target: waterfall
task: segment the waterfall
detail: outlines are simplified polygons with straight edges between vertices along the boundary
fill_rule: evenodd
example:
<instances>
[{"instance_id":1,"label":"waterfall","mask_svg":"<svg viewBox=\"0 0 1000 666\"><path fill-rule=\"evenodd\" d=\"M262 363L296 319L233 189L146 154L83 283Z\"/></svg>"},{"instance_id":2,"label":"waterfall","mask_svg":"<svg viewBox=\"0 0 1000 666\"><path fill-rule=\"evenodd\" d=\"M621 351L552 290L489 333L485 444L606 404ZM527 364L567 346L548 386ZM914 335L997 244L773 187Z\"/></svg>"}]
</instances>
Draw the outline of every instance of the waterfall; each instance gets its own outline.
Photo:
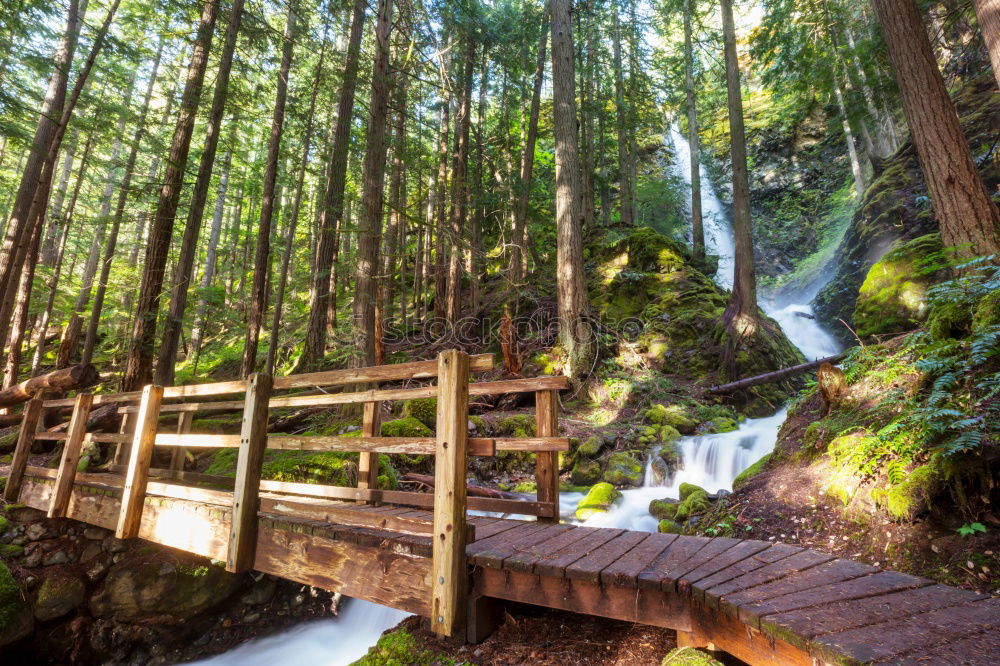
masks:
<instances>
[{"instance_id":1,"label":"waterfall","mask_svg":"<svg viewBox=\"0 0 1000 666\"><path fill-rule=\"evenodd\" d=\"M783 407L770 417L746 420L735 432L684 437L676 442L681 458L681 468L668 479L656 474L650 462L656 450L647 462L643 487L624 490L622 500L609 512L595 515L586 521L587 526L613 527L656 532L658 521L648 513L649 502L656 499L678 498L680 484L687 482L704 488L710 493L732 490L732 483L738 474L773 450L779 430L786 417L787 408ZM808 301L826 283L821 281L799 294L785 294L780 302L761 296L761 307L777 322L791 342L810 360L832 356L840 350L837 342L817 324ZM719 255L719 269L714 279L723 289L731 289L733 282L734 258L734 240L727 210L718 197L701 161L701 190L707 251ZM691 159L689 145L675 120L668 129L666 143L675 156L673 174L689 186ZM563 517L572 521L574 508L582 496L578 493L562 493Z\"/></svg>"}]
</instances>

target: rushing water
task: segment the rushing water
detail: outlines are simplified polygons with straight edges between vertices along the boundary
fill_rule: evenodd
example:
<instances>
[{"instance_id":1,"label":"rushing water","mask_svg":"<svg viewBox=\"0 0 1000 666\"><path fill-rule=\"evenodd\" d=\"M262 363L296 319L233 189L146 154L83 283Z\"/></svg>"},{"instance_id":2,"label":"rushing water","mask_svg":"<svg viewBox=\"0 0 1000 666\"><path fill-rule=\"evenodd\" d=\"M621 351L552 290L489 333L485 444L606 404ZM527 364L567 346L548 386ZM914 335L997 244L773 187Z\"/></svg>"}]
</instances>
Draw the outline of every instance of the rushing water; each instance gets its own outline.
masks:
<instances>
[{"instance_id":1,"label":"rushing water","mask_svg":"<svg viewBox=\"0 0 1000 666\"><path fill-rule=\"evenodd\" d=\"M735 432L684 437L677 441L683 466L668 479L658 474L655 467L647 463L643 487L623 491L622 501L609 512L593 516L586 522L588 526L623 528L642 531L656 531L658 521L647 512L651 499L678 498L680 483L685 482L703 487L711 493L732 489L732 482L737 475L773 449L778 431L786 416L786 408L771 416L746 420ZM364 655L382 633L406 617L406 613L359 600L347 600L339 617L311 622L274 636L253 641L222 655L196 663L202 666L268 666L289 661L319 666L344 666ZM837 342L817 324L807 303L823 284L819 282L805 293L784 296L780 301L762 302L764 310L778 322L788 338L810 360L826 357L838 352ZM706 242L709 252L719 256L719 268L715 280L722 288L730 289L733 283L734 241L726 207L720 202L702 164L702 197ZM674 168L677 175L690 186L690 155L687 142L675 124L669 128L668 142L676 157ZM560 499L564 521L575 521L575 509L582 495L578 493L562 493Z\"/></svg>"},{"instance_id":2,"label":"rushing water","mask_svg":"<svg viewBox=\"0 0 1000 666\"><path fill-rule=\"evenodd\" d=\"M340 615L336 618L322 619L302 624L280 634L251 641L221 655L193 663L199 666L274 666L282 664L302 664L312 666L345 666L364 656L370 647L376 643L383 632L397 624L409 614L404 612L357 599L345 599Z\"/></svg>"},{"instance_id":3,"label":"rushing water","mask_svg":"<svg viewBox=\"0 0 1000 666\"><path fill-rule=\"evenodd\" d=\"M682 461L682 467L668 479L656 473L656 468L647 461L643 487L623 491L622 500L611 511L591 517L586 524L590 526L613 527L655 532L658 521L647 512L651 499L679 498L679 485L684 482L695 484L712 493L732 489L732 482L737 475L773 449L787 410L783 408L772 416L746 420L735 432L684 437L677 441ZM762 299L762 307L780 326L790 341L810 360L831 356L839 350L836 341L818 325L808 302L824 283L817 283L801 294L786 294L780 299ZM726 208L718 198L702 163L701 188L706 244L710 253L719 254L719 269L714 279L722 288L732 288L734 264L734 241ZM668 129L667 145L675 153L674 174L690 187L690 153L688 143L675 121ZM561 498L565 520L572 520L574 509L582 496L578 493L562 493Z\"/></svg>"}]
</instances>

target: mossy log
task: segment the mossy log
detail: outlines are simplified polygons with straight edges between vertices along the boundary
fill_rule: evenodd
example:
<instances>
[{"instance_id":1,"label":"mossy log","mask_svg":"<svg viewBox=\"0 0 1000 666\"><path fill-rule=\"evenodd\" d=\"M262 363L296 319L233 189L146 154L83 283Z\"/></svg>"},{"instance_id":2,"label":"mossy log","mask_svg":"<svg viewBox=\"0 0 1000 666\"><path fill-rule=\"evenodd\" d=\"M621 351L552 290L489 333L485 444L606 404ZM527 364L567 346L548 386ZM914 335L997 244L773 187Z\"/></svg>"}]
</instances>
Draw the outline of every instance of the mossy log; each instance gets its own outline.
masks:
<instances>
[{"instance_id":1,"label":"mossy log","mask_svg":"<svg viewBox=\"0 0 1000 666\"><path fill-rule=\"evenodd\" d=\"M520 500L523 496L517 494L489 488L470 485L467 485L467 493L469 496ZM400 480L420 483L432 488L435 486L435 478L430 475L415 473L407 473L402 476Z\"/></svg>"},{"instance_id":2,"label":"mossy log","mask_svg":"<svg viewBox=\"0 0 1000 666\"><path fill-rule=\"evenodd\" d=\"M779 381L816 368L825 363L834 364L842 360L847 355L843 353L837 355L782 369L743 379L733 382L709 388L707 392L711 394L722 393L729 393L753 387L759 385Z\"/></svg>"},{"instance_id":3,"label":"mossy log","mask_svg":"<svg viewBox=\"0 0 1000 666\"><path fill-rule=\"evenodd\" d=\"M81 364L64 368L31 378L12 387L0 392L0 407L8 407L29 401L37 391L48 390L63 391L83 389L97 384L100 379L99 373L93 365L87 364Z\"/></svg>"}]
</instances>

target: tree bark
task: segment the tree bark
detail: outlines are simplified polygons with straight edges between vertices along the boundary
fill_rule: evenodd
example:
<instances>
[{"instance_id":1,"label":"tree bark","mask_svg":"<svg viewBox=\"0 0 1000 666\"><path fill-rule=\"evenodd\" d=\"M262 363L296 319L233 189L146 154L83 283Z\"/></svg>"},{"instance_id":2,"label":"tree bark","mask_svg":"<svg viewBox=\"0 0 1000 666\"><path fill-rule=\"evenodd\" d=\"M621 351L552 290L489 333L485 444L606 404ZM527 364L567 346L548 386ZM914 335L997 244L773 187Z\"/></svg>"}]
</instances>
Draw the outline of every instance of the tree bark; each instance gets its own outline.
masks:
<instances>
[{"instance_id":1,"label":"tree bark","mask_svg":"<svg viewBox=\"0 0 1000 666\"><path fill-rule=\"evenodd\" d=\"M50 390L63 392L71 390L78 390L92 386L98 382L100 378L98 371L94 366L81 364L49 372L40 376L33 377L0 392L0 407L8 407L28 401L37 392L43 390Z\"/></svg>"},{"instance_id":2,"label":"tree bark","mask_svg":"<svg viewBox=\"0 0 1000 666\"><path fill-rule=\"evenodd\" d=\"M903 106L919 161L929 190L933 211L938 221L945 246L956 246L961 256L970 257L1000 253L1000 213L990 197L978 173L956 112L935 59L920 12L914 0L873 0L873 5L881 25L899 88Z\"/></svg>"},{"instance_id":3,"label":"tree bark","mask_svg":"<svg viewBox=\"0 0 1000 666\"><path fill-rule=\"evenodd\" d=\"M734 282L732 294L724 316L727 334L723 363L731 375L735 374L737 352L741 345L753 338L759 328L749 194L749 186L739 64L731 0L720 0L723 29L729 114L733 188L733 229L735 245Z\"/></svg>"},{"instance_id":4,"label":"tree bark","mask_svg":"<svg viewBox=\"0 0 1000 666\"><path fill-rule=\"evenodd\" d=\"M518 184L518 197L508 270L511 282L515 285L520 285L525 278L523 269L527 242L526 232L534 159L535 147L537 139L541 92L544 76L546 57L546 49L549 30L548 14L544 13L542 21L536 61L530 110L526 137L521 162L520 178Z\"/></svg>"},{"instance_id":5,"label":"tree bark","mask_svg":"<svg viewBox=\"0 0 1000 666\"><path fill-rule=\"evenodd\" d=\"M242 377L247 378L254 372L256 365L259 336L267 306L267 283L270 261L270 241L276 182L285 114L289 73L292 61L296 26L296 2L289 2L273 115L264 175L262 205L258 229L251 300L241 372Z\"/></svg>"},{"instance_id":6,"label":"tree bark","mask_svg":"<svg viewBox=\"0 0 1000 666\"><path fill-rule=\"evenodd\" d=\"M391 27L390 18L392 6L391 0L379 0L376 20L375 57L372 73L372 86L363 175L362 211L358 225L354 308L355 350L361 353L352 360L359 367L373 365L375 360L375 311L377 268L379 264L379 252L384 201L386 151L386 132L389 94L389 38Z\"/></svg>"},{"instance_id":7,"label":"tree bark","mask_svg":"<svg viewBox=\"0 0 1000 666\"><path fill-rule=\"evenodd\" d=\"M989 55L994 75L997 81L998 87L1000 87L1000 0L972 0L974 5L978 20Z\"/></svg>"},{"instance_id":8,"label":"tree bark","mask_svg":"<svg viewBox=\"0 0 1000 666\"><path fill-rule=\"evenodd\" d=\"M347 162L360 56L360 50L367 4L365 0L355 0L348 46L345 62L330 161L328 165L326 188L320 215L315 268L311 277L309 307L309 314L305 344L298 366L298 370L314 368L321 360L325 354L328 300L336 295L330 293L329 287L338 222L342 222L344 209L344 189L346 180Z\"/></svg>"},{"instance_id":9,"label":"tree bark","mask_svg":"<svg viewBox=\"0 0 1000 666\"><path fill-rule=\"evenodd\" d=\"M218 11L219 0L205 0L201 16L167 163L166 171L151 229L136 308L134 324L122 382L122 389L126 391L136 390L152 381L152 366L157 317L165 269L198 106L201 95L211 42Z\"/></svg>"},{"instance_id":10,"label":"tree bark","mask_svg":"<svg viewBox=\"0 0 1000 666\"><path fill-rule=\"evenodd\" d=\"M694 84L694 57L692 41L692 18L696 8L696 0L685 0L683 15L685 71L685 83L690 163L691 197L692 243L693 257L697 263L705 260L705 245L701 193L699 127Z\"/></svg>"},{"instance_id":11,"label":"tree bark","mask_svg":"<svg viewBox=\"0 0 1000 666\"><path fill-rule=\"evenodd\" d=\"M456 118L456 150L452 166L452 187L450 217L451 252L449 258L446 313L446 321L453 327L461 316L462 272L461 268L462 244L468 240L464 238L467 201L467 184L469 143L471 119L471 101L475 50L476 46L471 36L467 36L464 69L461 80L462 87Z\"/></svg>"},{"instance_id":12,"label":"tree bark","mask_svg":"<svg viewBox=\"0 0 1000 666\"><path fill-rule=\"evenodd\" d=\"M178 347L196 254L196 250L216 157L222 122L228 97L232 63L241 24L245 0L233 0L230 18L219 62L214 93L206 130L204 147L175 266L169 308L164 324L164 329L155 370L156 384L173 385Z\"/></svg>"},{"instance_id":13,"label":"tree bark","mask_svg":"<svg viewBox=\"0 0 1000 666\"><path fill-rule=\"evenodd\" d=\"M588 310L587 294L584 281L581 227L582 221L579 164L576 124L577 120L574 85L573 40L571 31L570 0L551 0L554 135L556 159L557 288L560 342L567 355L567 375L574 378L582 377L587 371L593 355L593 341L591 329L585 318Z\"/></svg>"},{"instance_id":14,"label":"tree bark","mask_svg":"<svg viewBox=\"0 0 1000 666\"><path fill-rule=\"evenodd\" d=\"M615 89L616 123L618 150L619 191L620 223L626 226L631 226L634 220L633 201L629 149L630 141L627 127L629 114L625 104L624 95L624 81L621 42L621 29L617 6L612 6L611 10L613 18L613 48Z\"/></svg>"}]
</instances>

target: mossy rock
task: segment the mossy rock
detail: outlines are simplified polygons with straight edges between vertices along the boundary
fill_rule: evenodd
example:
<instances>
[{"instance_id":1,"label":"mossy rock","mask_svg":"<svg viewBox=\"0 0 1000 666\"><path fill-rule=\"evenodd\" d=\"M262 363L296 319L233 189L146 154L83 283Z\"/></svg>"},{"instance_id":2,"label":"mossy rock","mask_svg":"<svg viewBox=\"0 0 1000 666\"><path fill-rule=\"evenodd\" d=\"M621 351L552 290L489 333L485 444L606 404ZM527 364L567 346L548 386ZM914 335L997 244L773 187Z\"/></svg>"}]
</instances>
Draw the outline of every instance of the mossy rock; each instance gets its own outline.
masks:
<instances>
[{"instance_id":1,"label":"mossy rock","mask_svg":"<svg viewBox=\"0 0 1000 666\"><path fill-rule=\"evenodd\" d=\"M707 491L703 488L694 484L682 482L679 487L679 498L682 502L694 493L699 492L705 493L707 496Z\"/></svg>"},{"instance_id":2,"label":"mossy rock","mask_svg":"<svg viewBox=\"0 0 1000 666\"><path fill-rule=\"evenodd\" d=\"M751 479L760 473L774 454L768 453L736 476L732 483L733 490L737 490Z\"/></svg>"},{"instance_id":3,"label":"mossy rock","mask_svg":"<svg viewBox=\"0 0 1000 666\"><path fill-rule=\"evenodd\" d=\"M679 647L669 652L661 662L661 666L722 666L722 663L704 652L690 647Z\"/></svg>"},{"instance_id":4,"label":"mossy rock","mask_svg":"<svg viewBox=\"0 0 1000 666\"><path fill-rule=\"evenodd\" d=\"M507 416L502 419L498 425L498 433L502 435L520 438L525 437L534 437L536 432L536 424L534 416L521 414Z\"/></svg>"},{"instance_id":5,"label":"mossy rock","mask_svg":"<svg viewBox=\"0 0 1000 666\"><path fill-rule=\"evenodd\" d=\"M10 521L4 516L0 515L0 534L3 534L10 526Z\"/></svg>"},{"instance_id":6,"label":"mossy rock","mask_svg":"<svg viewBox=\"0 0 1000 666\"><path fill-rule=\"evenodd\" d=\"M901 333L913 329L926 319L928 313L927 290L933 282L935 271L929 264L934 256L941 251L940 235L930 234L910 241L889 252L871 266L859 291L854 312L855 332L862 337L883 334Z\"/></svg>"},{"instance_id":7,"label":"mossy rock","mask_svg":"<svg viewBox=\"0 0 1000 666\"><path fill-rule=\"evenodd\" d=\"M579 501L575 515L578 520L584 521L599 513L607 513L622 497L621 493L609 483L598 483L590 488L585 497Z\"/></svg>"},{"instance_id":8,"label":"mossy rock","mask_svg":"<svg viewBox=\"0 0 1000 666\"><path fill-rule=\"evenodd\" d=\"M374 646L370 648L365 656L354 662L349 666L453 666L456 662L425 647L420 641L404 628L397 628L382 635Z\"/></svg>"},{"instance_id":9,"label":"mossy rock","mask_svg":"<svg viewBox=\"0 0 1000 666\"><path fill-rule=\"evenodd\" d=\"M911 522L921 514L932 509L932 500L938 488L940 477L939 471L934 463L929 463L917 467L908 473L906 478L902 483L891 486L887 489L882 497L882 501L877 501L895 520Z\"/></svg>"},{"instance_id":10,"label":"mossy rock","mask_svg":"<svg viewBox=\"0 0 1000 666\"><path fill-rule=\"evenodd\" d=\"M405 401L403 405L402 414L405 417L411 417L416 419L432 430L436 426L437 404L437 398L419 398Z\"/></svg>"},{"instance_id":11,"label":"mossy rock","mask_svg":"<svg viewBox=\"0 0 1000 666\"><path fill-rule=\"evenodd\" d=\"M596 436L591 436L578 446L576 450L578 456L589 458L596 458L599 454L604 445L603 438Z\"/></svg>"},{"instance_id":12,"label":"mossy rock","mask_svg":"<svg viewBox=\"0 0 1000 666\"><path fill-rule=\"evenodd\" d=\"M476 432L480 434L484 435L488 433L488 426L485 420L481 417L477 415L469 415L469 421L473 426Z\"/></svg>"},{"instance_id":13,"label":"mossy rock","mask_svg":"<svg viewBox=\"0 0 1000 666\"><path fill-rule=\"evenodd\" d=\"M0 559L14 559L23 555L24 551L24 547L16 544L0 544Z\"/></svg>"},{"instance_id":14,"label":"mossy rock","mask_svg":"<svg viewBox=\"0 0 1000 666\"><path fill-rule=\"evenodd\" d=\"M739 425L736 420L728 417L717 417L711 421L708 432L717 434L722 433L733 432L739 429Z\"/></svg>"},{"instance_id":15,"label":"mossy rock","mask_svg":"<svg viewBox=\"0 0 1000 666\"><path fill-rule=\"evenodd\" d=\"M644 417L647 422L657 425L665 426L669 426L679 433L690 435L694 433L697 427L697 422L689 416L684 408L679 405L671 405L655 404L645 412Z\"/></svg>"},{"instance_id":16,"label":"mossy rock","mask_svg":"<svg viewBox=\"0 0 1000 666\"><path fill-rule=\"evenodd\" d=\"M202 558L159 550L151 550L127 557L110 569L99 592L90 599L90 610L96 617L109 618L124 622L151 621L169 624L186 622L192 617L222 603L241 587L243 579Z\"/></svg>"},{"instance_id":17,"label":"mossy rock","mask_svg":"<svg viewBox=\"0 0 1000 666\"><path fill-rule=\"evenodd\" d=\"M658 524L657 529L658 533L681 534L683 531L683 527L675 521L670 519L661 519Z\"/></svg>"},{"instance_id":18,"label":"mossy rock","mask_svg":"<svg viewBox=\"0 0 1000 666\"><path fill-rule=\"evenodd\" d=\"M617 487L637 486L641 485L643 478L643 464L632 451L612 453L607 462L603 477L605 481Z\"/></svg>"},{"instance_id":19,"label":"mossy rock","mask_svg":"<svg viewBox=\"0 0 1000 666\"><path fill-rule=\"evenodd\" d=\"M1000 290L996 290L982 298L976 306L973 316L972 326L974 330L978 332L992 326L1000 325Z\"/></svg>"},{"instance_id":20,"label":"mossy rock","mask_svg":"<svg viewBox=\"0 0 1000 666\"><path fill-rule=\"evenodd\" d=\"M654 484L665 485L681 464L681 454L675 442L671 442L661 446L656 453L650 460L650 473Z\"/></svg>"},{"instance_id":21,"label":"mossy rock","mask_svg":"<svg viewBox=\"0 0 1000 666\"><path fill-rule=\"evenodd\" d=\"M679 505L679 501L668 498L657 500L652 500L649 505L649 513L654 517L661 520L666 519L673 519L676 515L677 509Z\"/></svg>"},{"instance_id":22,"label":"mossy rock","mask_svg":"<svg viewBox=\"0 0 1000 666\"><path fill-rule=\"evenodd\" d=\"M34 625L34 617L31 606L26 600L20 588L10 571L4 563L0 561L0 648L16 641L30 634Z\"/></svg>"},{"instance_id":23,"label":"mossy rock","mask_svg":"<svg viewBox=\"0 0 1000 666\"><path fill-rule=\"evenodd\" d=\"M43 622L62 617L84 602L86 591L86 585L80 577L63 569L47 575L39 589L35 604L34 613L36 619Z\"/></svg>"},{"instance_id":24,"label":"mossy rock","mask_svg":"<svg viewBox=\"0 0 1000 666\"><path fill-rule=\"evenodd\" d=\"M601 467L596 461L585 459L580 459L574 465L571 472L571 480L574 485L591 485L601 480Z\"/></svg>"},{"instance_id":25,"label":"mossy rock","mask_svg":"<svg viewBox=\"0 0 1000 666\"><path fill-rule=\"evenodd\" d=\"M411 415L399 419L383 422L381 426L381 435L385 437L429 437L433 435L432 430L421 420Z\"/></svg>"}]
</instances>

